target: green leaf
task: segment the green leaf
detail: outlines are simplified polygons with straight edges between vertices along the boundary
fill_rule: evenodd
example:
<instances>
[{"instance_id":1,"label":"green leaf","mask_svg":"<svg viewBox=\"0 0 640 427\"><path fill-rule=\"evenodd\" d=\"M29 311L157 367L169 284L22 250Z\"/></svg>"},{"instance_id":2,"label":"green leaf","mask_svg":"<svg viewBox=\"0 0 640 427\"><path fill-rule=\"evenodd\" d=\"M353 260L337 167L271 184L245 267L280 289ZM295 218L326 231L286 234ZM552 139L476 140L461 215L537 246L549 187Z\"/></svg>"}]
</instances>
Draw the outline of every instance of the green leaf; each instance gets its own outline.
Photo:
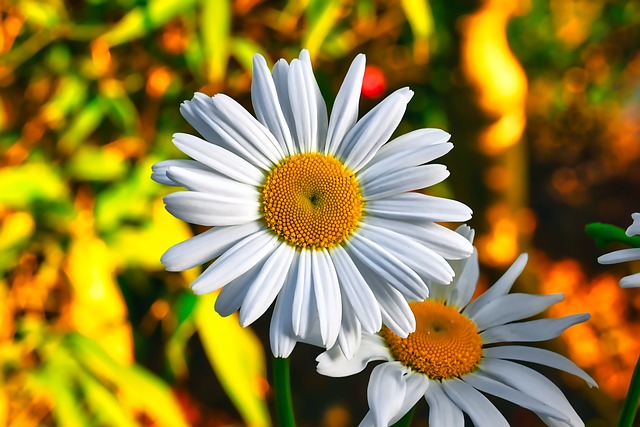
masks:
<instances>
[{"instance_id":1,"label":"green leaf","mask_svg":"<svg viewBox=\"0 0 640 427\"><path fill-rule=\"evenodd\" d=\"M98 97L91 100L85 105L73 119L68 127L61 136L58 148L64 153L70 153L74 150L90 136L98 127L104 118L105 108L103 99Z\"/></svg>"},{"instance_id":2,"label":"green leaf","mask_svg":"<svg viewBox=\"0 0 640 427\"><path fill-rule=\"evenodd\" d=\"M49 29L51 29L61 24L66 18L63 3L55 1L44 1L22 0L16 3L16 4L21 14L25 17L26 21L37 26Z\"/></svg>"},{"instance_id":3,"label":"green leaf","mask_svg":"<svg viewBox=\"0 0 640 427\"><path fill-rule=\"evenodd\" d=\"M58 171L51 166L43 163L28 163L21 166L9 168L0 169L0 204L20 209L25 209L33 203L37 201L56 201L61 198L66 197L67 193L67 188Z\"/></svg>"},{"instance_id":4,"label":"green leaf","mask_svg":"<svg viewBox=\"0 0 640 427\"><path fill-rule=\"evenodd\" d=\"M308 28L302 45L309 50L312 60L319 53L321 45L327 36L336 24L339 18L342 7L342 0L311 0L309 6L306 10L308 22Z\"/></svg>"},{"instance_id":5,"label":"green leaf","mask_svg":"<svg viewBox=\"0 0 640 427\"><path fill-rule=\"evenodd\" d=\"M414 54L416 58L423 61L427 59L429 54L429 38L434 31L434 25L433 16L429 5L428 0L402 0L401 4L414 36Z\"/></svg>"},{"instance_id":6,"label":"green leaf","mask_svg":"<svg viewBox=\"0 0 640 427\"><path fill-rule=\"evenodd\" d=\"M613 225L600 223L590 223L585 228L586 233L590 235L595 241L597 247L601 248L613 243L623 243L635 247L640 247L640 236L627 236L624 230Z\"/></svg>"},{"instance_id":7,"label":"green leaf","mask_svg":"<svg viewBox=\"0 0 640 427\"><path fill-rule=\"evenodd\" d=\"M99 147L87 145L80 147L74 154L66 165L66 171L68 175L77 179L91 181L111 181L121 178L126 172L127 166L120 155L116 152Z\"/></svg>"},{"instance_id":8,"label":"green leaf","mask_svg":"<svg viewBox=\"0 0 640 427\"><path fill-rule=\"evenodd\" d=\"M195 320L198 333L210 362L221 384L247 424L256 427L271 425L268 410L264 397L266 378L265 355L260 341L249 328L241 328L236 314L223 318L214 311L216 293L199 297L195 315Z\"/></svg>"},{"instance_id":9,"label":"green leaf","mask_svg":"<svg viewBox=\"0 0 640 427\"><path fill-rule=\"evenodd\" d=\"M60 123L74 110L80 107L85 101L87 94L87 81L77 76L72 74L61 77L57 88L54 94L47 104L43 106L41 114L46 121L56 126Z\"/></svg>"},{"instance_id":10,"label":"green leaf","mask_svg":"<svg viewBox=\"0 0 640 427\"><path fill-rule=\"evenodd\" d=\"M258 44L246 38L233 38L231 42L231 53L247 72L251 72L253 67L253 58L254 54L258 53L262 55L266 58L270 55Z\"/></svg>"},{"instance_id":11,"label":"green leaf","mask_svg":"<svg viewBox=\"0 0 640 427\"><path fill-rule=\"evenodd\" d=\"M204 0L201 3L202 7L200 28L202 33L202 46L207 68L207 79L213 83L221 83L225 76L229 52L230 35L231 15L231 5L229 0L218 0L214 1Z\"/></svg>"}]
</instances>

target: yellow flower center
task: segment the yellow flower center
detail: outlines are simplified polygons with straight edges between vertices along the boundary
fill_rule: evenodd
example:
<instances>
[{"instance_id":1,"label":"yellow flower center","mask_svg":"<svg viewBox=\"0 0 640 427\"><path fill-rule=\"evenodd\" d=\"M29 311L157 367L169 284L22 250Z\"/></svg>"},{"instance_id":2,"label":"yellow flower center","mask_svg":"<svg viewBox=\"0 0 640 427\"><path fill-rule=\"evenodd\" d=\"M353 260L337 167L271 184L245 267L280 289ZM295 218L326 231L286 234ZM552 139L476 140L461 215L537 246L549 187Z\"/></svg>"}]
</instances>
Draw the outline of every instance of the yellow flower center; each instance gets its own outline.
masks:
<instances>
[{"instance_id":1,"label":"yellow flower center","mask_svg":"<svg viewBox=\"0 0 640 427\"><path fill-rule=\"evenodd\" d=\"M482 356L482 341L475 323L455 309L439 301L426 300L422 302L409 304L416 318L416 330L406 338L401 338L389 330L386 326L381 330L380 334L385 340L393 357L404 365L435 380L449 379L462 376L473 371L477 367Z\"/></svg>"},{"instance_id":2,"label":"yellow flower center","mask_svg":"<svg viewBox=\"0 0 640 427\"><path fill-rule=\"evenodd\" d=\"M362 216L363 203L359 184L353 173L346 169L340 161L330 156L318 153L305 153L288 157L270 172L262 189L262 208L267 227L273 231L290 244L299 247L324 248L340 244L355 230Z\"/></svg>"}]
</instances>

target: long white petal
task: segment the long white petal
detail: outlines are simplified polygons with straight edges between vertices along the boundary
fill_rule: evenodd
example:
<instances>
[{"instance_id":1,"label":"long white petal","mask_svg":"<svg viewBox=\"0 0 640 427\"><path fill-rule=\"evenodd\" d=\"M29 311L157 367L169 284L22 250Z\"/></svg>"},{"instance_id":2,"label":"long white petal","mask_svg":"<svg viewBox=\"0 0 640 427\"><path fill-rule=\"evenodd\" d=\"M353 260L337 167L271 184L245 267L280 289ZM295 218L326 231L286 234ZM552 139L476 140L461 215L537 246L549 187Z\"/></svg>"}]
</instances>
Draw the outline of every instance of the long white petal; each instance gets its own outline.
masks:
<instances>
[{"instance_id":1,"label":"long white petal","mask_svg":"<svg viewBox=\"0 0 640 427\"><path fill-rule=\"evenodd\" d=\"M463 377L463 381L476 389L514 403L519 406L526 408L538 414L548 416L564 422L568 422L569 418L555 408L545 404L538 400L516 389L483 374L481 371L477 373L471 373L467 374Z\"/></svg>"},{"instance_id":2,"label":"long white petal","mask_svg":"<svg viewBox=\"0 0 640 427\"><path fill-rule=\"evenodd\" d=\"M468 414L476 427L509 427L508 423L504 417L488 399L478 391L458 378L452 378L442 382L442 386L445 392L452 401L465 412Z\"/></svg>"},{"instance_id":3,"label":"long white petal","mask_svg":"<svg viewBox=\"0 0 640 427\"><path fill-rule=\"evenodd\" d=\"M270 331L269 335L272 352L275 357L280 357L284 358L289 357L297 342L292 326L292 310L295 288L297 280L299 256L299 252L294 250L294 256L284 285L276 301L270 325Z\"/></svg>"},{"instance_id":4,"label":"long white petal","mask_svg":"<svg viewBox=\"0 0 640 427\"><path fill-rule=\"evenodd\" d=\"M344 294L342 296L342 320L337 340L337 344L347 359L353 358L361 343L361 325L357 318Z\"/></svg>"},{"instance_id":5,"label":"long white petal","mask_svg":"<svg viewBox=\"0 0 640 427\"><path fill-rule=\"evenodd\" d=\"M623 288L629 288L640 287L640 273L636 273L622 278L620 281L620 286Z\"/></svg>"},{"instance_id":6,"label":"long white petal","mask_svg":"<svg viewBox=\"0 0 640 427\"><path fill-rule=\"evenodd\" d=\"M167 271L181 271L189 269L217 257L239 241L247 236L256 232L263 228L261 224L255 221L239 225L223 227L215 227L175 245L170 248L162 255L161 260Z\"/></svg>"},{"instance_id":7,"label":"long white petal","mask_svg":"<svg viewBox=\"0 0 640 427\"><path fill-rule=\"evenodd\" d=\"M253 284L258 276L264 264L265 260L263 259L256 264L244 274L222 287L216 299L215 306L216 312L221 316L226 317L239 310L250 288Z\"/></svg>"},{"instance_id":8,"label":"long white petal","mask_svg":"<svg viewBox=\"0 0 640 427\"><path fill-rule=\"evenodd\" d=\"M206 226L222 226L237 225L257 220L262 217L260 210L260 204L256 201L220 196L208 193L204 193L191 191L179 191L165 196L163 200L166 205L166 209L174 216L186 222Z\"/></svg>"},{"instance_id":9,"label":"long white petal","mask_svg":"<svg viewBox=\"0 0 640 427\"><path fill-rule=\"evenodd\" d=\"M381 360L386 361L394 360L384 343L384 339L378 335L370 334L363 334L360 346L351 359L347 359L339 347L335 346L328 350L322 353L316 358L317 363L317 370L320 374L332 377L343 377L353 375L364 370L369 362Z\"/></svg>"},{"instance_id":10,"label":"long white petal","mask_svg":"<svg viewBox=\"0 0 640 427\"><path fill-rule=\"evenodd\" d=\"M357 234L376 243L405 264L422 278L436 283L445 284L450 283L453 278L454 272L451 267L444 258L431 249L404 235L387 229L371 225L364 221L357 233Z\"/></svg>"},{"instance_id":11,"label":"long white petal","mask_svg":"<svg viewBox=\"0 0 640 427\"><path fill-rule=\"evenodd\" d=\"M399 233L414 239L423 245L435 251L443 257L450 260L466 258L473 252L473 246L469 241L459 234L441 225L433 223L426 223L419 225L406 222L373 216L368 216L362 221L372 225Z\"/></svg>"},{"instance_id":12,"label":"long white petal","mask_svg":"<svg viewBox=\"0 0 640 427\"><path fill-rule=\"evenodd\" d=\"M301 152L313 152L318 150L318 104L316 101L316 95L305 69L305 65L298 59L294 59L290 65L288 76L288 85L289 99L295 125L295 138Z\"/></svg>"},{"instance_id":13,"label":"long white petal","mask_svg":"<svg viewBox=\"0 0 640 427\"><path fill-rule=\"evenodd\" d=\"M570 419L568 424L573 427L583 427L584 424L559 388L552 382L541 374L532 369L516 363L504 360L496 359L484 359L479 368L492 377L558 410ZM546 421L545 414L538 414L542 419Z\"/></svg>"},{"instance_id":14,"label":"long white petal","mask_svg":"<svg viewBox=\"0 0 640 427\"><path fill-rule=\"evenodd\" d=\"M313 93L313 97L315 104L315 110L317 127L316 134L317 143L316 150L323 153L327 136L328 118L326 105L317 82L313 73L310 57L308 50L304 49L300 53L299 57L305 77L305 84L309 93Z\"/></svg>"},{"instance_id":15,"label":"long white petal","mask_svg":"<svg viewBox=\"0 0 640 427\"><path fill-rule=\"evenodd\" d=\"M293 140L294 150L293 154L301 152L300 146L297 140L297 131L289 94L288 83L290 65L283 59L281 59L276 62L272 71L272 75L278 96L279 103Z\"/></svg>"},{"instance_id":16,"label":"long white petal","mask_svg":"<svg viewBox=\"0 0 640 427\"><path fill-rule=\"evenodd\" d=\"M371 181L360 179L364 201L377 200L405 192L426 188L441 182L449 176L449 172L444 165L424 165L403 169L377 178Z\"/></svg>"},{"instance_id":17,"label":"long white petal","mask_svg":"<svg viewBox=\"0 0 640 427\"><path fill-rule=\"evenodd\" d=\"M267 231L263 230L249 236L237 243L223 254L208 267L191 285L192 290L197 294L202 294L214 291L242 275L263 259L272 253L278 245L278 239Z\"/></svg>"},{"instance_id":18,"label":"long white petal","mask_svg":"<svg viewBox=\"0 0 640 427\"><path fill-rule=\"evenodd\" d=\"M239 319L243 327L248 326L261 316L271 305L277 296L283 286L294 257L295 249L284 242L281 242L280 246L269 256L246 296L241 307Z\"/></svg>"},{"instance_id":19,"label":"long white petal","mask_svg":"<svg viewBox=\"0 0 640 427\"><path fill-rule=\"evenodd\" d=\"M487 329L494 326L501 325L533 316L545 310L554 304L563 300L564 294L540 295L533 295L527 294L515 293L503 296L488 303L475 313L473 320L480 331Z\"/></svg>"},{"instance_id":20,"label":"long white petal","mask_svg":"<svg viewBox=\"0 0 640 427\"><path fill-rule=\"evenodd\" d=\"M183 152L195 160L228 177L247 184L257 186L261 185L265 177L264 173L257 168L251 163L243 158L223 148L203 140L192 135L180 133L176 133L173 137L173 143Z\"/></svg>"},{"instance_id":21,"label":"long white petal","mask_svg":"<svg viewBox=\"0 0 640 427\"><path fill-rule=\"evenodd\" d=\"M336 153L339 158L343 159L346 166L353 172L357 172L369 162L385 142L387 142L399 123L403 116L409 101L414 94L409 88L402 88L391 94L359 120L345 137L343 142Z\"/></svg>"},{"instance_id":22,"label":"long white petal","mask_svg":"<svg viewBox=\"0 0 640 427\"><path fill-rule=\"evenodd\" d=\"M428 297L428 290L427 286L417 273L391 253L377 243L361 235L361 229L347 241L347 247L350 251L355 256L374 273L382 278L408 298L415 300L422 300Z\"/></svg>"},{"instance_id":23,"label":"long white petal","mask_svg":"<svg viewBox=\"0 0 640 427\"><path fill-rule=\"evenodd\" d=\"M447 299L448 303L461 309L466 306L471 299L475 291L479 277L479 272L478 255L475 247L472 254L468 259L464 260L464 266L462 270L454 279L454 283L450 285L451 293Z\"/></svg>"},{"instance_id":24,"label":"long white petal","mask_svg":"<svg viewBox=\"0 0 640 427\"><path fill-rule=\"evenodd\" d=\"M292 309L292 322L294 334L301 336L309 329L313 320L310 313L316 310L312 307L313 291L312 276L311 257L311 252L308 250L301 250L298 262L298 266L294 298Z\"/></svg>"},{"instance_id":25,"label":"long white petal","mask_svg":"<svg viewBox=\"0 0 640 427\"><path fill-rule=\"evenodd\" d=\"M404 377L406 385L406 391L401 407L395 416L391 419L391 423L393 424L400 420L406 413L408 413L425 394L430 385L430 382L426 376L407 370L408 372Z\"/></svg>"},{"instance_id":26,"label":"long white petal","mask_svg":"<svg viewBox=\"0 0 640 427\"><path fill-rule=\"evenodd\" d=\"M543 319L496 326L488 329L480 334L484 344L503 342L531 342L548 340L557 337L568 328L576 324L584 322L591 317L587 312L583 314L577 314L556 319Z\"/></svg>"},{"instance_id":27,"label":"long white petal","mask_svg":"<svg viewBox=\"0 0 640 427\"><path fill-rule=\"evenodd\" d=\"M274 81L269 71L266 61L263 56L259 54L255 54L253 58L253 76L251 92L252 102L257 119L267 127L279 143L283 152L287 155L295 154L294 144L291 133L281 108L278 95Z\"/></svg>"},{"instance_id":28,"label":"long white petal","mask_svg":"<svg viewBox=\"0 0 640 427\"><path fill-rule=\"evenodd\" d=\"M329 255L326 249L316 250L311 251L311 262L314 292L317 305L318 320L321 334L325 348L329 348L333 346L338 336L342 319L342 303L340 290L337 273Z\"/></svg>"},{"instance_id":29,"label":"long white petal","mask_svg":"<svg viewBox=\"0 0 640 427\"><path fill-rule=\"evenodd\" d=\"M376 366L372 371L367 389L367 398L370 409L373 415L375 426L385 427L388 426L402 408L404 399L406 394L406 384L404 376L409 372L400 362L388 362Z\"/></svg>"},{"instance_id":30,"label":"long white petal","mask_svg":"<svg viewBox=\"0 0 640 427\"><path fill-rule=\"evenodd\" d=\"M228 197L259 201L260 194L255 186L246 184L226 177L215 172L197 169L185 168L178 166L170 166L166 173L170 179L190 190L204 192Z\"/></svg>"},{"instance_id":31,"label":"long white petal","mask_svg":"<svg viewBox=\"0 0 640 427\"><path fill-rule=\"evenodd\" d=\"M429 406L429 426L438 427L464 427L464 415L462 411L447 395L442 389L442 385L437 381L431 381L428 389L425 394L425 397Z\"/></svg>"},{"instance_id":32,"label":"long white petal","mask_svg":"<svg viewBox=\"0 0 640 427\"><path fill-rule=\"evenodd\" d=\"M366 61L364 54L359 54L353 61L348 71L337 95L333 106L329 122L326 145L324 151L330 155L334 155L340 146L345 136L357 121L358 115L358 107Z\"/></svg>"},{"instance_id":33,"label":"long white petal","mask_svg":"<svg viewBox=\"0 0 640 427\"><path fill-rule=\"evenodd\" d=\"M382 322L381 312L375 296L346 251L340 245L332 248L330 254L338 276L342 292L349 303L365 331L371 333L375 333L380 330Z\"/></svg>"},{"instance_id":34,"label":"long white petal","mask_svg":"<svg viewBox=\"0 0 640 427\"><path fill-rule=\"evenodd\" d=\"M430 196L419 193L412 192L410 193L404 193L389 197L384 199L369 201L366 205L365 209L367 213L386 218L404 221L411 221L419 223L427 221L432 222L465 221L471 218L471 209L459 201Z\"/></svg>"},{"instance_id":35,"label":"long white petal","mask_svg":"<svg viewBox=\"0 0 640 427\"><path fill-rule=\"evenodd\" d=\"M152 173L151 177L154 181L164 185L175 186L180 186L180 184L167 177L166 173L170 166L178 166L186 169L211 170L210 168L199 162L192 160L187 160L179 159L177 160L167 160L156 163L152 167Z\"/></svg>"},{"instance_id":36,"label":"long white petal","mask_svg":"<svg viewBox=\"0 0 640 427\"><path fill-rule=\"evenodd\" d=\"M573 362L567 358L557 353L545 349L526 346L511 345L497 347L483 348L484 358L493 358L515 360L529 362L539 364L561 370L577 376L583 379L591 387L597 387L595 380Z\"/></svg>"},{"instance_id":37,"label":"long white petal","mask_svg":"<svg viewBox=\"0 0 640 427\"><path fill-rule=\"evenodd\" d=\"M516 280L523 270L528 260L528 254L522 253L504 274L486 291L473 301L464 309L464 313L471 318L485 305L489 302L499 297L508 293Z\"/></svg>"},{"instance_id":38,"label":"long white petal","mask_svg":"<svg viewBox=\"0 0 640 427\"><path fill-rule=\"evenodd\" d=\"M640 248L629 248L620 250L619 250L603 255L598 258L598 262L601 264L612 264L631 261L638 260L640 259Z\"/></svg>"}]
</instances>

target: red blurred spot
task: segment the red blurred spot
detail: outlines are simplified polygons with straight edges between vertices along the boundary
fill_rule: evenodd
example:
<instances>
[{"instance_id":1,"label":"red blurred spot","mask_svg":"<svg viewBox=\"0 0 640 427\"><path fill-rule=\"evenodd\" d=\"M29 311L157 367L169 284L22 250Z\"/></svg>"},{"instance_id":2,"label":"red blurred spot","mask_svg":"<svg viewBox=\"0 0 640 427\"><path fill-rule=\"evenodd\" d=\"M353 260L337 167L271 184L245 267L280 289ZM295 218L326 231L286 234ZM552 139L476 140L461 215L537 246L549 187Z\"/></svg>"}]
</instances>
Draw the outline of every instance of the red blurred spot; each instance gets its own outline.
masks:
<instances>
[{"instance_id":1,"label":"red blurred spot","mask_svg":"<svg viewBox=\"0 0 640 427\"><path fill-rule=\"evenodd\" d=\"M386 86L386 79L384 73L379 67L371 65L366 66L362 86L362 96L370 98L378 98L385 92Z\"/></svg>"}]
</instances>

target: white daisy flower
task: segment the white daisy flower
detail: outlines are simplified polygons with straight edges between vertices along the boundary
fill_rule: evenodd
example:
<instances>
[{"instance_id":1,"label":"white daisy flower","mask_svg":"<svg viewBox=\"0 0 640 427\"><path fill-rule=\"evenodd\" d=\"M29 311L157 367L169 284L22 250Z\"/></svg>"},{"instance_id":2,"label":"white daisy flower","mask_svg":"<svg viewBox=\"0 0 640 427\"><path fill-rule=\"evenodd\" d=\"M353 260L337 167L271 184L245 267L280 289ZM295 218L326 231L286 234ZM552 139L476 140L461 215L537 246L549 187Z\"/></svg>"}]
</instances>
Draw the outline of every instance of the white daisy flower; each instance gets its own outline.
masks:
<instances>
[{"instance_id":1,"label":"white daisy flower","mask_svg":"<svg viewBox=\"0 0 640 427\"><path fill-rule=\"evenodd\" d=\"M601 256L597 259L600 264L612 264L631 261L640 260L640 248L630 248L612 252ZM637 273L624 277L620 281L620 286L624 288L640 287L640 273ZM633 223L626 229L626 235L630 237L640 235L640 213L633 213L632 215Z\"/></svg>"},{"instance_id":2,"label":"white daisy flower","mask_svg":"<svg viewBox=\"0 0 640 427\"><path fill-rule=\"evenodd\" d=\"M547 295L509 294L510 289L526 264L527 254L521 255L501 278L483 294L470 303L479 275L476 252L468 259L455 266L460 273L451 285L434 288L430 299L409 304L418 322L416 331L404 339L385 326L378 335L365 333L360 348L350 361L335 347L319 355L317 369L322 374L335 377L347 376L362 371L369 362L379 360L385 361L373 369L368 387L369 411L360 426L387 426L398 421L424 396L429 406L429 427L464 427L464 412L468 415L476 426L500 427L509 425L501 413L481 392L493 395L534 411L549 426L585 426L558 387L538 372L513 361L521 361L553 367L578 376L592 386L596 386L595 381L567 358L548 350L509 343L542 341L558 337L566 328L589 319L589 314L580 314L557 319L521 320L537 314L563 299L563 294ZM472 240L473 231L464 225L461 232Z\"/></svg>"},{"instance_id":3,"label":"white daisy flower","mask_svg":"<svg viewBox=\"0 0 640 427\"><path fill-rule=\"evenodd\" d=\"M473 248L465 238L434 222L467 221L472 211L462 203L411 191L437 184L450 175L445 166L428 163L450 151L449 134L439 129L420 129L387 142L399 123L413 94L407 87L393 93L360 119L356 120L366 58L361 54L354 60L339 91L330 118L314 76L307 50L289 64L281 59L270 72L262 55L254 56L252 99L257 119L230 97L221 94L211 97L198 93L180 106L182 115L205 139L182 133L174 134L173 143L193 160L168 160L154 165L152 178L160 183L188 188L164 197L168 212L185 221L214 228L170 248L161 259L168 271L182 271L216 259L190 286L197 295L221 289L215 308L223 317L240 309L240 322L245 326L258 319L275 300L270 336L273 354L287 358L298 339L329 348L337 342L348 356L358 347L362 330L372 333L379 331L383 320L399 335L406 336L415 329L415 319L406 300L424 300L428 295L427 283L449 284L455 274L446 260L469 257Z\"/></svg>"}]
</instances>

